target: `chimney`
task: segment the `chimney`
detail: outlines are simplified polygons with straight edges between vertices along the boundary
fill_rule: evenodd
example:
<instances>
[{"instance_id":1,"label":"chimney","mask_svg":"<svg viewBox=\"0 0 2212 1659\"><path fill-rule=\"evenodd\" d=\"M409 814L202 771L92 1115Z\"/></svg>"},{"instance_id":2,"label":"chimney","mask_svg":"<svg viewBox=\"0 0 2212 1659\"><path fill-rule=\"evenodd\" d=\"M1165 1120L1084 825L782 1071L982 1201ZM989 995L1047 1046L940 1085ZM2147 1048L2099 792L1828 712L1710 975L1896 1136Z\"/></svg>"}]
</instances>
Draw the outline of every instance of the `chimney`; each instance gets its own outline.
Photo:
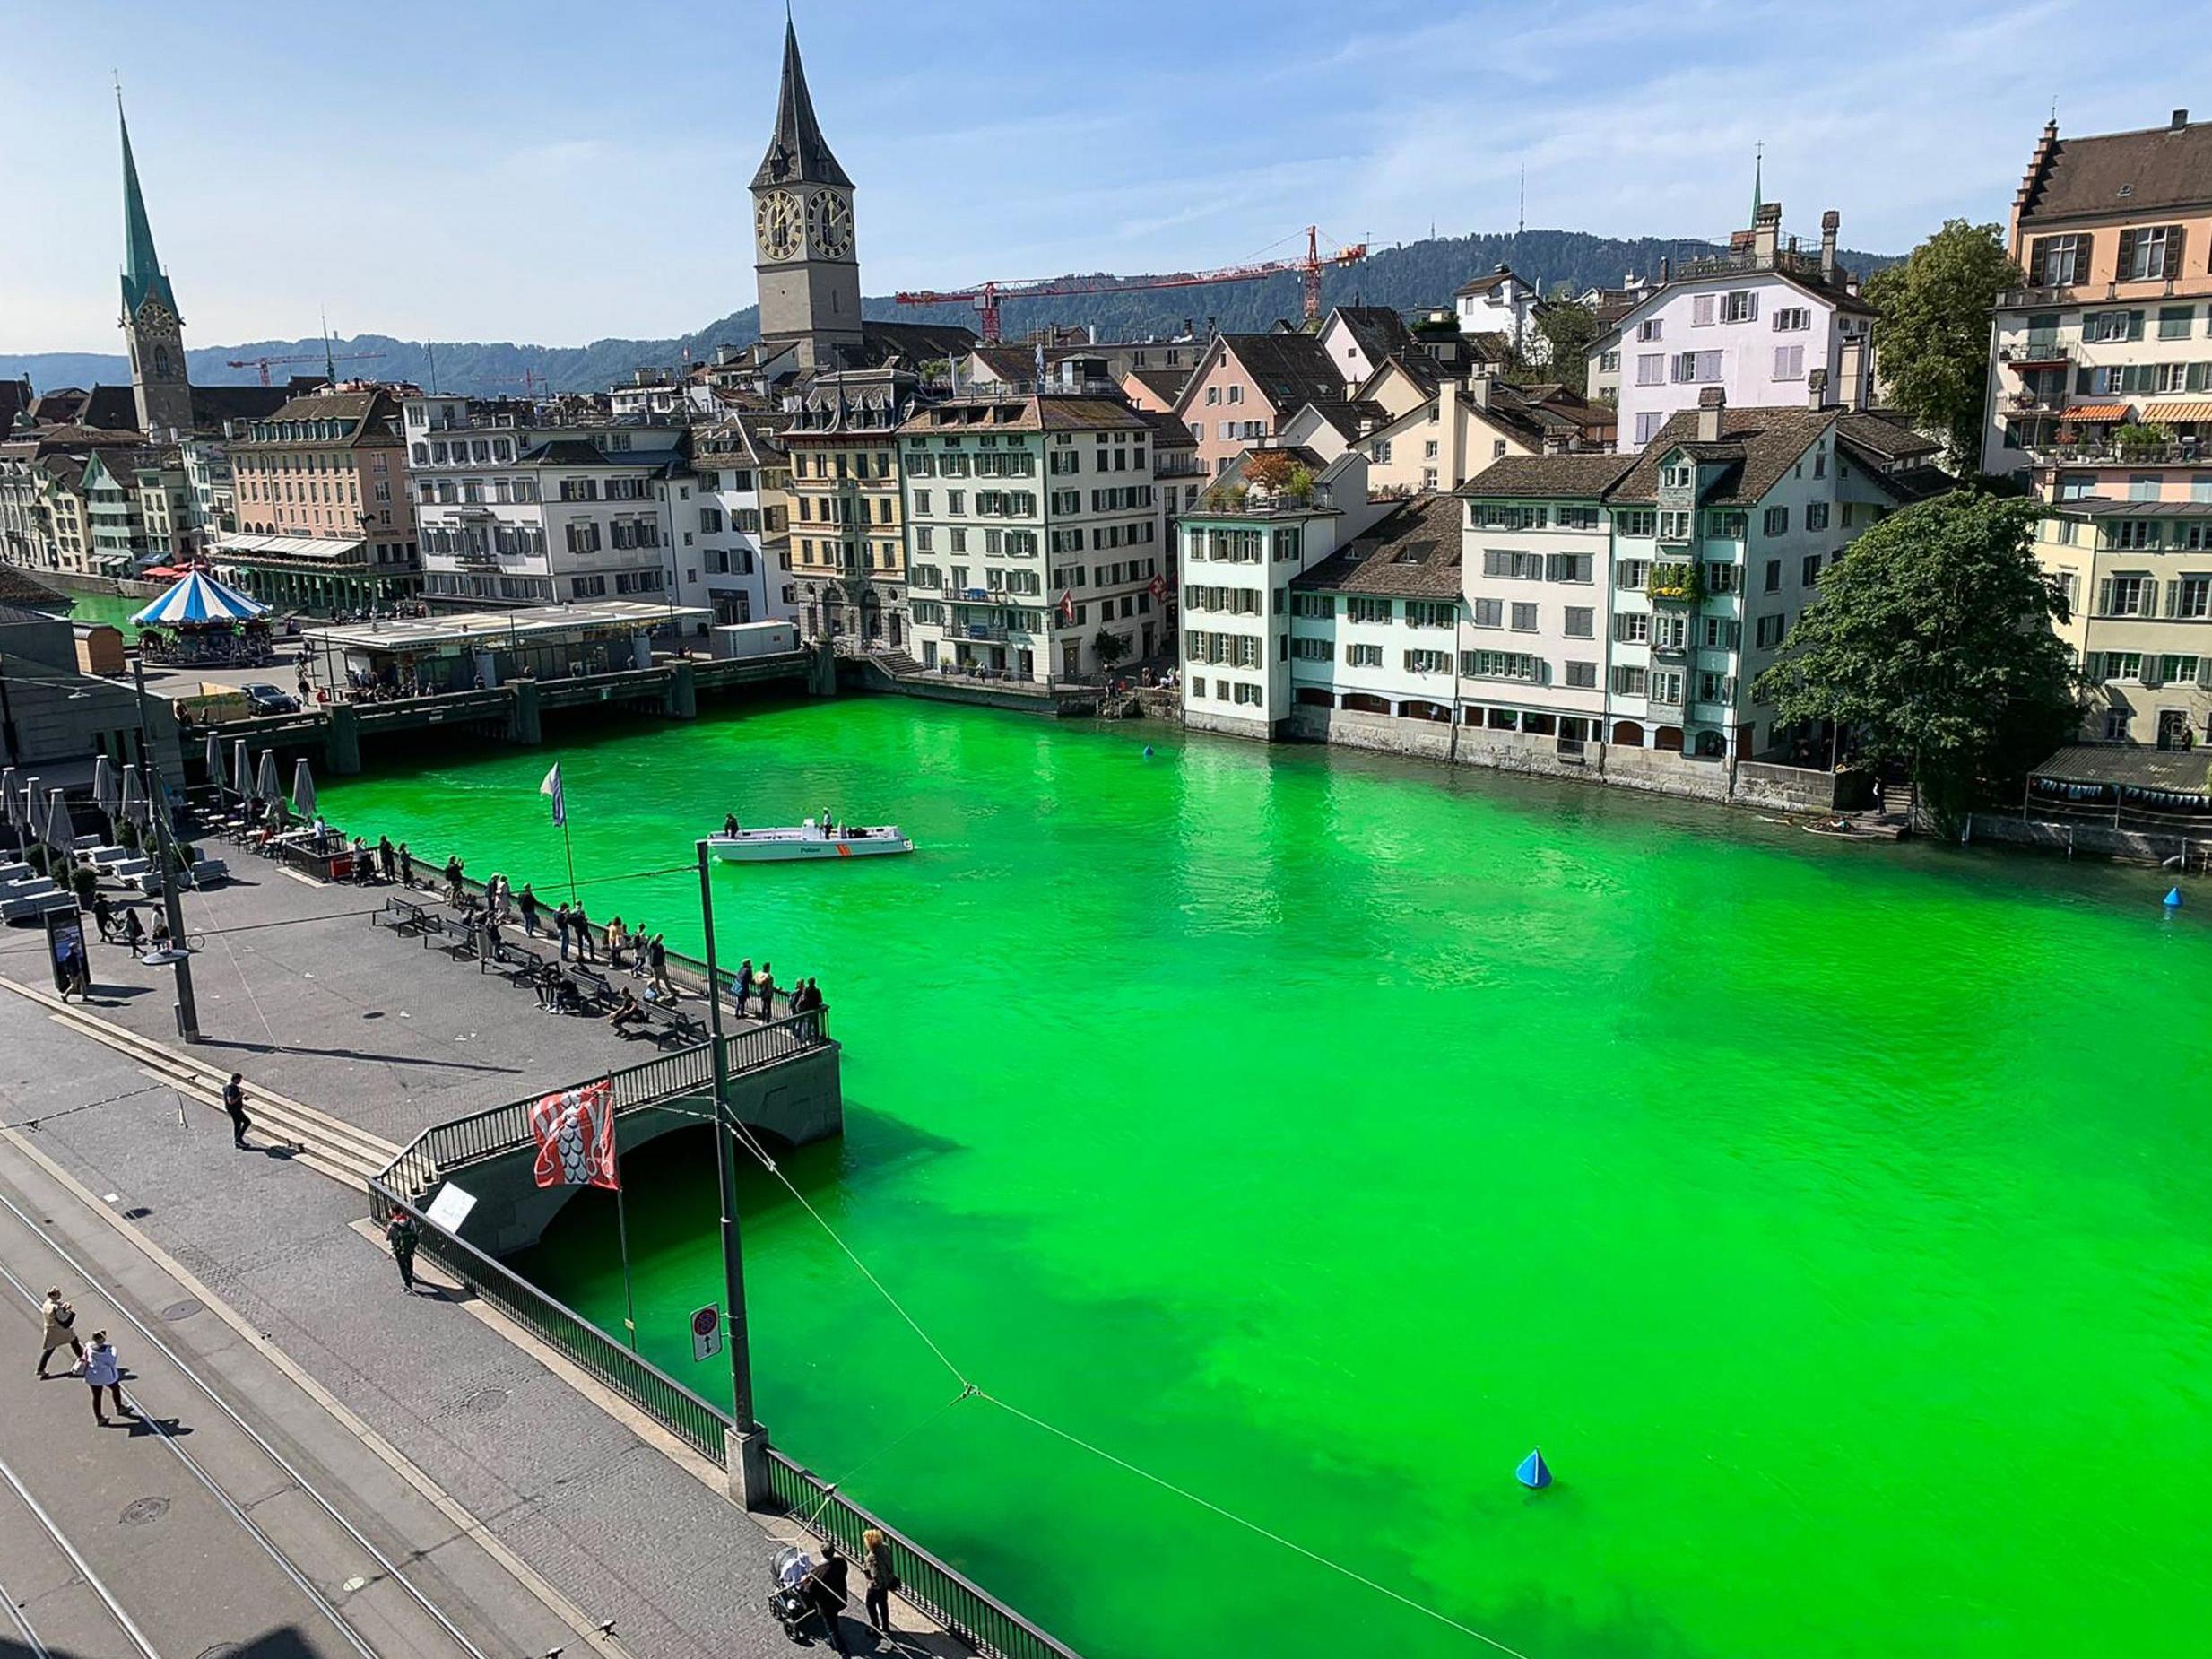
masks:
<instances>
[{"instance_id":1,"label":"chimney","mask_svg":"<svg viewBox=\"0 0 2212 1659\"><path fill-rule=\"evenodd\" d=\"M1659 286L1664 287L1669 281L1670 261L1668 256L1662 255L1658 262L1657 274L1657 282Z\"/></svg>"},{"instance_id":2,"label":"chimney","mask_svg":"<svg viewBox=\"0 0 2212 1659\"><path fill-rule=\"evenodd\" d=\"M1820 272L1822 282L1831 283L1835 281L1836 269L1836 248L1840 225L1840 215L1836 210L1831 209L1824 213L1821 221Z\"/></svg>"},{"instance_id":3,"label":"chimney","mask_svg":"<svg viewBox=\"0 0 2212 1659\"><path fill-rule=\"evenodd\" d=\"M2186 108L2176 108L2172 111L2171 123L2171 129L2178 131L2187 126L2189 112Z\"/></svg>"},{"instance_id":4,"label":"chimney","mask_svg":"<svg viewBox=\"0 0 2212 1659\"><path fill-rule=\"evenodd\" d=\"M1720 441L1725 404L1725 391L1718 386L1708 386L1700 392L1696 420L1696 440L1702 443L1713 443Z\"/></svg>"},{"instance_id":5,"label":"chimney","mask_svg":"<svg viewBox=\"0 0 2212 1659\"><path fill-rule=\"evenodd\" d=\"M1856 411L1864 407L1867 376L1865 370L1866 343L1861 337L1845 338L1841 343L1838 369L1840 385L1838 400L1844 407Z\"/></svg>"},{"instance_id":6,"label":"chimney","mask_svg":"<svg viewBox=\"0 0 2212 1659\"><path fill-rule=\"evenodd\" d=\"M1478 371L1470 373L1465 383L1465 397L1475 409L1488 411L1491 403L1492 377Z\"/></svg>"},{"instance_id":7,"label":"chimney","mask_svg":"<svg viewBox=\"0 0 2212 1659\"><path fill-rule=\"evenodd\" d=\"M1808 370L1808 407L1817 411L1826 407L1827 400L1827 369L1824 367L1816 367Z\"/></svg>"},{"instance_id":8,"label":"chimney","mask_svg":"<svg viewBox=\"0 0 2212 1659\"><path fill-rule=\"evenodd\" d=\"M1757 210L1752 228L1752 249L1755 264L1759 268L1772 268L1775 261L1779 241L1782 204L1777 202L1762 204Z\"/></svg>"}]
</instances>

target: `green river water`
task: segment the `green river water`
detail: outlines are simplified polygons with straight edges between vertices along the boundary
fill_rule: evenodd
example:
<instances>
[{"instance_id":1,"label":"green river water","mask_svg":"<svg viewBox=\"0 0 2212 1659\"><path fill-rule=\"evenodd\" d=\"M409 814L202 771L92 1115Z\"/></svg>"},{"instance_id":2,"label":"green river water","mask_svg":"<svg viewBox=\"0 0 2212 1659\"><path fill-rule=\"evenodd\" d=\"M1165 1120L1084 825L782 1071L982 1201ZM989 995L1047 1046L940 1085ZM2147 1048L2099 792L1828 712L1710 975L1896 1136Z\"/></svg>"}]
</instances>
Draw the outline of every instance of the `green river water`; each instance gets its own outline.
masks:
<instances>
[{"instance_id":1,"label":"green river water","mask_svg":"<svg viewBox=\"0 0 2212 1659\"><path fill-rule=\"evenodd\" d=\"M723 813L790 822L821 807L908 830L914 858L720 871L722 951L820 977L844 1049L847 1135L791 1161L810 1198L967 1377L1024 1411L1534 1658L2199 1654L2212 1618L2205 1495L2212 1491L2212 932L2197 908L2163 916L2158 874L1941 847L1836 846L1752 815L1360 756L865 699L648 727L561 728L545 750L451 751L323 791L333 821L554 891L563 865L537 783L560 760L581 877L677 865ZM989 1403L970 1399L811 1218L760 1177L748 1185L748 1275L760 1414L779 1443L1097 1659L1177 1655L1470 1655L1481 1643ZM698 1139L674 1135L628 1161L636 1296L649 1356L724 1400L727 1373L692 1364L682 1317L719 1289L711 1167ZM618 1332L623 1307L611 1203L574 1202L524 1267ZM697 948L696 881L681 873L594 882L591 906ZM1512 1469L1540 1443L1558 1484L1528 1495Z\"/></svg>"}]
</instances>

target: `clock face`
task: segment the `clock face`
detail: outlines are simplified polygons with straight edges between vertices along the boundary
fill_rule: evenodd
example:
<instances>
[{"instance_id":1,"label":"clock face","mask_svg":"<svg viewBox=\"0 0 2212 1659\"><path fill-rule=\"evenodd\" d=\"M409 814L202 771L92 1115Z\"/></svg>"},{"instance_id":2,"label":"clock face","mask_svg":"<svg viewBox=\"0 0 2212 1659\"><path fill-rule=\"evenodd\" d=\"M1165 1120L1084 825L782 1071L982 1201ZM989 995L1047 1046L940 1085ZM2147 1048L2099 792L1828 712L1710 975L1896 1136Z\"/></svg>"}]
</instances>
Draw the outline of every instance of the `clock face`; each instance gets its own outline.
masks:
<instances>
[{"instance_id":1,"label":"clock face","mask_svg":"<svg viewBox=\"0 0 2212 1659\"><path fill-rule=\"evenodd\" d=\"M819 253L839 257L850 250L853 238L853 215L850 202L836 192L828 189L815 191L807 201L807 225L809 244Z\"/></svg>"},{"instance_id":2,"label":"clock face","mask_svg":"<svg viewBox=\"0 0 2212 1659\"><path fill-rule=\"evenodd\" d=\"M150 332L165 331L174 326L174 319L165 306L158 300L149 300L142 307L135 319L141 329Z\"/></svg>"},{"instance_id":3,"label":"clock face","mask_svg":"<svg viewBox=\"0 0 2212 1659\"><path fill-rule=\"evenodd\" d=\"M789 192L778 190L766 193L758 203L756 219L756 237L759 247L769 260L785 260L794 256L800 250L802 226L801 208L798 200Z\"/></svg>"}]
</instances>

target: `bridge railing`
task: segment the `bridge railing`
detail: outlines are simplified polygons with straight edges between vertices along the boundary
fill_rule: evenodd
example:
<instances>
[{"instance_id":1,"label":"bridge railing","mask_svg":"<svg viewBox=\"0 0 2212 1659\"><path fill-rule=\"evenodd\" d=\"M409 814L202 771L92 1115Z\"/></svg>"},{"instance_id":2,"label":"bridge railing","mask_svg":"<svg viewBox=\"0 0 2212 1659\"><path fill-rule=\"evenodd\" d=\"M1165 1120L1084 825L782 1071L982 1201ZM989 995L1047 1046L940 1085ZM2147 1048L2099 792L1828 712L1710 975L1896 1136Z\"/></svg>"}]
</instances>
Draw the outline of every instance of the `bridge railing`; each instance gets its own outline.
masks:
<instances>
[{"instance_id":1,"label":"bridge railing","mask_svg":"<svg viewBox=\"0 0 2212 1659\"><path fill-rule=\"evenodd\" d=\"M893 1526L837 1491L833 1486L771 1446L767 1452L770 1486L781 1506L817 1536L835 1541L843 1553L854 1561L864 1560L863 1533L871 1527L883 1532L901 1585L900 1594L931 1618L992 1659L1080 1659L1074 1649L1045 1632Z\"/></svg>"}]
</instances>

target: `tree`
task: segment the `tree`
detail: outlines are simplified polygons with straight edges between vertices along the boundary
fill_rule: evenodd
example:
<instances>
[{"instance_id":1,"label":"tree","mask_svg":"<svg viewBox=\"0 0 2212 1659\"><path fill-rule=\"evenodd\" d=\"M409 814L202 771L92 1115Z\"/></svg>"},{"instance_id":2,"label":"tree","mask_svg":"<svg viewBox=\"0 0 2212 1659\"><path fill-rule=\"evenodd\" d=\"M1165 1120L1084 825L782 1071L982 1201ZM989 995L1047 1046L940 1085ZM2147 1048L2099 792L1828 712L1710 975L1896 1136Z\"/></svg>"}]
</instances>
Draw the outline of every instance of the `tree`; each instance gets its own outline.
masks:
<instances>
[{"instance_id":1,"label":"tree","mask_svg":"<svg viewBox=\"0 0 2212 1659\"><path fill-rule=\"evenodd\" d=\"M1287 484L1297 465L1296 459L1288 450L1260 450L1252 456L1244 467L1244 478L1248 484L1264 487L1271 491L1280 489Z\"/></svg>"},{"instance_id":2,"label":"tree","mask_svg":"<svg viewBox=\"0 0 2212 1659\"><path fill-rule=\"evenodd\" d=\"M1540 367L1547 378L1561 382L1578 394L1587 389L1588 351L1600 331L1593 311L1561 291L1538 311L1534 331L1548 345L1548 361L1541 366L1523 365L1520 367Z\"/></svg>"},{"instance_id":3,"label":"tree","mask_svg":"<svg viewBox=\"0 0 2212 1659\"><path fill-rule=\"evenodd\" d=\"M1921 802L1946 829L1961 823L1982 780L2016 776L2077 733L2081 717L2069 652L2052 626L2069 620L2060 586L2035 563L2029 542L2041 508L2034 503L1961 491L1910 507L1870 529L1821 576L1817 595L1754 688L1787 725L1828 722L1856 734L1862 755L1908 768Z\"/></svg>"},{"instance_id":4,"label":"tree","mask_svg":"<svg viewBox=\"0 0 2212 1659\"><path fill-rule=\"evenodd\" d=\"M1101 628L1094 638L1094 651L1102 667L1110 670L1125 658L1130 647L1130 635Z\"/></svg>"},{"instance_id":5,"label":"tree","mask_svg":"<svg viewBox=\"0 0 2212 1659\"><path fill-rule=\"evenodd\" d=\"M1999 291L2024 285L2024 275L2008 254L2000 227L1953 219L1913 251L1902 265L1878 273L1866 282L1863 295L1877 311L1879 374L1895 403L1915 424L1945 439L1950 460L1960 471L1980 471L1983 414L1991 345L1991 315Z\"/></svg>"}]
</instances>

